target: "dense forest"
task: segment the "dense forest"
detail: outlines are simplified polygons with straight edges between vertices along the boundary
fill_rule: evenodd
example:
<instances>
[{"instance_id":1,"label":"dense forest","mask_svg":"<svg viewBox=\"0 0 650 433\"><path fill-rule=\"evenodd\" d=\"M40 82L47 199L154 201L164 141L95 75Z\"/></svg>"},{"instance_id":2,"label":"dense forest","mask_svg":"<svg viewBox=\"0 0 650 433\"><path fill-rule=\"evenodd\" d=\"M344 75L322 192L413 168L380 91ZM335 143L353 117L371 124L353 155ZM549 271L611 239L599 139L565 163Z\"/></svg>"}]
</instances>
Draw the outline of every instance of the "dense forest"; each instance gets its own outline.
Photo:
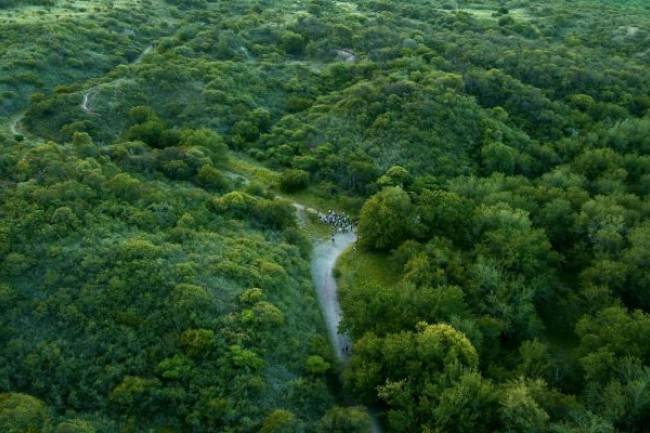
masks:
<instances>
[{"instance_id":1,"label":"dense forest","mask_svg":"<svg viewBox=\"0 0 650 433\"><path fill-rule=\"evenodd\" d=\"M642 0L346 0L0 0L0 323L0 431L11 433L166 433L170 432L367 433L376 422L385 433L645 433L650 429L650 4ZM340 331L350 337L349 359L339 360L332 349L312 281L314 243L329 242L331 229L316 218L296 215L303 205L349 213L357 223L357 243L343 254L335 270L343 315Z\"/></svg>"}]
</instances>

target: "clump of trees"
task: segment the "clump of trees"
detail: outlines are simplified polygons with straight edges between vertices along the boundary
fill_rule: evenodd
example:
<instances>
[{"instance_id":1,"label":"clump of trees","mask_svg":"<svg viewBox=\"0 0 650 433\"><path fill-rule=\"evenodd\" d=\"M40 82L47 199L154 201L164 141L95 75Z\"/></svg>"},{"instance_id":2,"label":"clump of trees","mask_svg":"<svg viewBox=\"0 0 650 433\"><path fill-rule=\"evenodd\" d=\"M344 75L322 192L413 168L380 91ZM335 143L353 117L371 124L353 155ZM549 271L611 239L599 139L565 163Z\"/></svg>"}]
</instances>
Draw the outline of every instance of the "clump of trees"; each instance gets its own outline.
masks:
<instances>
[{"instance_id":1,"label":"clump of trees","mask_svg":"<svg viewBox=\"0 0 650 433\"><path fill-rule=\"evenodd\" d=\"M3 217L0 227L0 310L5 321L0 327L0 360L0 428L3 432L114 433L138 425L148 429L206 432L282 431L278 428L353 431L368 424L362 412L337 407L329 385L334 375L334 361L323 336L320 313L309 286L306 240L295 228L295 215L290 203L235 191L208 155L223 155L219 136L206 130L183 130L179 144L162 148L130 140L98 148L88 134L76 133L74 142L65 144L0 141L4 188L0 198ZM283 370L288 379L269 379L267 372ZM187 171L176 160L193 170L181 177L176 174ZM151 120L149 112L138 124Z\"/></svg>"},{"instance_id":2,"label":"clump of trees","mask_svg":"<svg viewBox=\"0 0 650 433\"><path fill-rule=\"evenodd\" d=\"M386 405L386 421L393 431L434 430L457 431L547 431L559 428L581 428L575 417L607 426L609 430L641 431L649 407L632 396L631 385L646 382L650 359L641 342L646 341L648 314L641 280L648 270L640 271L638 263L645 263L639 246L646 240L647 217L635 178L623 175L625 157L610 148L584 149L566 164L539 177L510 176L497 169L489 176L451 178L441 185L419 176L397 187L394 178L410 178L401 170L392 169L381 178L384 188L367 200L360 211L359 243L364 249L390 256L400 276L395 287L377 287L358 278L342 294L345 328L358 339L346 375L349 388L369 403ZM452 358L425 364L452 369L458 376L414 390L410 388L426 377L426 367L409 360L416 370L409 373L401 365L385 365L392 352L401 363L412 349L417 355L428 353L409 340L418 321L453 327L473 347L477 362L471 368ZM611 412L614 399L621 412ZM450 347L433 342L427 347ZM472 395L471 403L461 396Z\"/></svg>"},{"instance_id":3,"label":"clump of trees","mask_svg":"<svg viewBox=\"0 0 650 433\"><path fill-rule=\"evenodd\" d=\"M360 244L366 247L379 250L389 250L397 247L408 234L409 226L409 220L412 216L412 205L409 195L399 187L387 187L366 202L361 212L359 231Z\"/></svg>"}]
</instances>

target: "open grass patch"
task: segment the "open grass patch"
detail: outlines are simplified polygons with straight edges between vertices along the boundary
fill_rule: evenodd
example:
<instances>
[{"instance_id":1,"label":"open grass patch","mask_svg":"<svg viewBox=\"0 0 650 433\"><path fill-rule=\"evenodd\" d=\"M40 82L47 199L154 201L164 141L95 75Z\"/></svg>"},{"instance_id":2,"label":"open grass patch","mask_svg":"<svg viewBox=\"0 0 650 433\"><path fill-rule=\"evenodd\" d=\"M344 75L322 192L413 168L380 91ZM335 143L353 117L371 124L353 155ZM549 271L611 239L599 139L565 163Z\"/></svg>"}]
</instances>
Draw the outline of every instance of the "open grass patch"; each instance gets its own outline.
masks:
<instances>
[{"instance_id":1,"label":"open grass patch","mask_svg":"<svg viewBox=\"0 0 650 433\"><path fill-rule=\"evenodd\" d=\"M373 252L363 251L359 249L350 248L341 256L336 266L335 271L339 285L341 291L360 285L374 285L389 288L397 284L400 278L400 274L396 264L391 258L389 254Z\"/></svg>"}]
</instances>

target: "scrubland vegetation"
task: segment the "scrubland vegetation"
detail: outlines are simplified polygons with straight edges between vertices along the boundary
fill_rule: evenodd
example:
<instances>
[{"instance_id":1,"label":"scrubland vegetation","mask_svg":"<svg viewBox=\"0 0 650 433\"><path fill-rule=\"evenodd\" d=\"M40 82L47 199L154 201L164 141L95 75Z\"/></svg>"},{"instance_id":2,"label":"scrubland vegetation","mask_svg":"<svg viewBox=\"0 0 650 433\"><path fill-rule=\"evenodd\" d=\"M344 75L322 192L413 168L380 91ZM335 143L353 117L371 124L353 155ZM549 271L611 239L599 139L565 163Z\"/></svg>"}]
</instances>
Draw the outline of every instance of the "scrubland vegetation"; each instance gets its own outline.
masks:
<instances>
[{"instance_id":1,"label":"scrubland vegetation","mask_svg":"<svg viewBox=\"0 0 650 433\"><path fill-rule=\"evenodd\" d=\"M13 433L126 432L368 432L370 419L360 404L375 408L385 432L643 433L650 421L650 5L643 1L412 0L292 1L276 0L0 1L0 115L7 123L0 136L0 430ZM358 243L338 265L344 331L353 339L350 362L338 364L329 346L310 277L310 235L321 235L324 228L298 226L290 200L323 208L342 207L358 216Z\"/></svg>"}]
</instances>

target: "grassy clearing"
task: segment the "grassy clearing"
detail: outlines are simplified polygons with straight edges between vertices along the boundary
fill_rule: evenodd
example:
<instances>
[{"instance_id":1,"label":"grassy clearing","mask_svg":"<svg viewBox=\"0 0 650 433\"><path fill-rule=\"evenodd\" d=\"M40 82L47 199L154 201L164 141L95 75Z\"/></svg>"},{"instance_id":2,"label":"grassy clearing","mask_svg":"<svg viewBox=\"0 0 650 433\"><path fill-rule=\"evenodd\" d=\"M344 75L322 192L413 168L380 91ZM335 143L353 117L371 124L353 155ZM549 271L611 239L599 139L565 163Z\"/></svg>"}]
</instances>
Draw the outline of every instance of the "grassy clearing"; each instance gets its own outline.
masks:
<instances>
[{"instance_id":1,"label":"grassy clearing","mask_svg":"<svg viewBox=\"0 0 650 433\"><path fill-rule=\"evenodd\" d=\"M348 13L355 13L359 10L357 4L351 2L337 1L335 2L334 2L339 9L343 12Z\"/></svg>"},{"instance_id":2,"label":"grassy clearing","mask_svg":"<svg viewBox=\"0 0 650 433\"><path fill-rule=\"evenodd\" d=\"M326 240L332 233L332 229L329 225L320 223L317 212L324 212L330 209L346 213L354 217L357 215L361 201L347 196L326 197L314 188L308 188L307 190L292 194L280 193L278 186L280 174L243 155L236 154L231 156L225 168L232 179L241 179L242 184L256 184L265 186L272 194L285 199L299 204L305 207L305 223L302 228L311 240Z\"/></svg>"},{"instance_id":3,"label":"grassy clearing","mask_svg":"<svg viewBox=\"0 0 650 433\"><path fill-rule=\"evenodd\" d=\"M498 20L502 15L495 15L496 10L492 9L464 8L456 10L454 9L445 9L439 8L438 11L446 13L453 13L460 12L469 14L473 16L478 19L494 21ZM531 16L525 8L517 8L509 11L508 15L517 20L523 21L527 21L531 19Z\"/></svg>"},{"instance_id":4,"label":"grassy clearing","mask_svg":"<svg viewBox=\"0 0 650 433\"><path fill-rule=\"evenodd\" d=\"M338 196L325 196L318 190L312 187L300 192L293 194L289 194L283 195L290 199L322 211L326 211L330 209L350 215L354 218L358 214L362 201L357 198L342 195Z\"/></svg>"},{"instance_id":5,"label":"grassy clearing","mask_svg":"<svg viewBox=\"0 0 650 433\"><path fill-rule=\"evenodd\" d=\"M335 271L341 290L361 285L375 285L383 287L390 287L396 285L399 281L399 272L395 264L388 254L369 252L358 250L350 248L340 258L337 264Z\"/></svg>"},{"instance_id":6,"label":"grassy clearing","mask_svg":"<svg viewBox=\"0 0 650 433\"><path fill-rule=\"evenodd\" d=\"M10 22L24 24L51 22L69 18L77 18L100 14L107 14L113 9L127 9L145 4L142 0L115 0L111 2L105 1L94 1L66 0L57 2L54 6L24 5L9 9L4 10L0 10L0 20L6 20Z\"/></svg>"},{"instance_id":7,"label":"grassy clearing","mask_svg":"<svg viewBox=\"0 0 650 433\"><path fill-rule=\"evenodd\" d=\"M260 163L241 154L231 154L230 158L227 165L227 169L245 178L250 182L266 186L271 192L283 198L322 211L326 211L332 209L340 212L344 212L354 217L358 214L363 201L361 199L344 195L340 195L334 196L326 194L319 190L313 187L307 188L306 190L290 194L280 192L278 185L280 177L280 173L264 166Z\"/></svg>"},{"instance_id":8,"label":"grassy clearing","mask_svg":"<svg viewBox=\"0 0 650 433\"><path fill-rule=\"evenodd\" d=\"M305 224L303 228L309 238L316 241L323 240L327 239L331 235L332 231L331 227L325 224L320 223L317 216L316 216L307 212L307 216Z\"/></svg>"},{"instance_id":9,"label":"grassy clearing","mask_svg":"<svg viewBox=\"0 0 650 433\"><path fill-rule=\"evenodd\" d=\"M266 185L277 185L279 178L279 174L276 172L263 166L259 163L248 158L242 155L232 154L229 159L228 164L228 168L234 172L246 178L251 182Z\"/></svg>"}]
</instances>

